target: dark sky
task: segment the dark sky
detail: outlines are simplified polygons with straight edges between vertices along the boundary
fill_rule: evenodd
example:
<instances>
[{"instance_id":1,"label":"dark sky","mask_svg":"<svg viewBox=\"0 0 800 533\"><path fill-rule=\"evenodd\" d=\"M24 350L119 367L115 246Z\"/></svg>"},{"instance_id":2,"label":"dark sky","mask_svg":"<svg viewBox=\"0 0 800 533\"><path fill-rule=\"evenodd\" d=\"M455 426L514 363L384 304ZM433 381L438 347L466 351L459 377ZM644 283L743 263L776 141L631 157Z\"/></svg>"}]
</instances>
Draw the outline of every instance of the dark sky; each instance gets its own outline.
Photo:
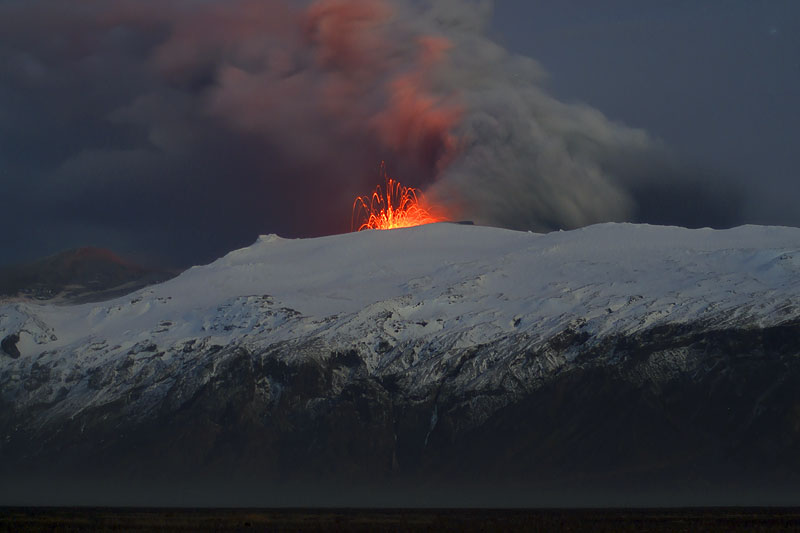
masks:
<instances>
[{"instance_id":1,"label":"dark sky","mask_svg":"<svg viewBox=\"0 0 800 533\"><path fill-rule=\"evenodd\" d=\"M582 101L631 126L644 128L667 143L680 156L750 185L744 218L749 223L800 225L800 174L796 155L800 120L800 2L789 0L662 0L566 0L559 2L536 0L503 0L496 3L492 34L514 52L534 56L550 74L549 88L560 98L570 101Z\"/></svg>"},{"instance_id":2,"label":"dark sky","mask_svg":"<svg viewBox=\"0 0 800 533\"><path fill-rule=\"evenodd\" d=\"M80 245L105 246L149 264L180 266L211 260L272 231L291 238L348 231L353 196L367 193L379 181L378 168L383 159L394 178L424 189L456 217L507 227L543 231L611 220L722 227L746 223L800 225L800 187L794 157L800 113L800 4L793 1L498 1L492 15L488 2L396 0L212 0L120 1L0 0L0 176L4 225L0 238L0 264L18 262Z\"/></svg>"}]
</instances>

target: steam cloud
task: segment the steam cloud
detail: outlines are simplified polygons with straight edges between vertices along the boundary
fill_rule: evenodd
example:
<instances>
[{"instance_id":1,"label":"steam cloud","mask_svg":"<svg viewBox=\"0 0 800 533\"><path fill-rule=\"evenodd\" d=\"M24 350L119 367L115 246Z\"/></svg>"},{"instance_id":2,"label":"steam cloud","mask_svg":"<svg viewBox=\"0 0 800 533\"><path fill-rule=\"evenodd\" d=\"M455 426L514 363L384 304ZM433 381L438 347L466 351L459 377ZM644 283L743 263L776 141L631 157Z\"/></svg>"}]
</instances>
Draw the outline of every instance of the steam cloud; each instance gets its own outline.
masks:
<instances>
[{"instance_id":1,"label":"steam cloud","mask_svg":"<svg viewBox=\"0 0 800 533\"><path fill-rule=\"evenodd\" d=\"M75 238L126 239L131 248L149 246L186 261L211 258L260 232L273 231L292 236L347 231L352 199L373 189L381 160L403 184L422 187L456 217L518 229L549 230L611 220L639 220L694 225L727 225L738 221L739 198L734 191L721 195L714 179L673 163L666 150L643 131L616 124L591 107L560 102L546 92L546 75L533 59L512 55L486 36L492 3L472 0L315 0L241 0L91 1L66 4L60 0L10 1L0 3L0 63L7 85L0 87L0 138L8 167L0 179L10 198L6 213L31 225L33 236L60 231Z\"/></svg>"}]
</instances>

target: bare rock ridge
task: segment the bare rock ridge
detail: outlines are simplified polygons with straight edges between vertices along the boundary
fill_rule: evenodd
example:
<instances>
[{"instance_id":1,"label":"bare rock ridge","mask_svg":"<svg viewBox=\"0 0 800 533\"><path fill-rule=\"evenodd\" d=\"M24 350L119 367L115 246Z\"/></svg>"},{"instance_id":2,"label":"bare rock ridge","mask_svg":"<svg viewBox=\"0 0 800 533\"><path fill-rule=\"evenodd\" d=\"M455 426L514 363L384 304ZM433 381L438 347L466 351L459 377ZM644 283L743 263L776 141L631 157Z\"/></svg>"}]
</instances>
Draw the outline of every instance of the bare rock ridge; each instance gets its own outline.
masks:
<instances>
[{"instance_id":1,"label":"bare rock ridge","mask_svg":"<svg viewBox=\"0 0 800 533\"><path fill-rule=\"evenodd\" d=\"M782 505L795 500L800 479L800 229L750 226L723 231L612 224L544 235L438 223L420 228L290 241L270 235L209 265L191 269L172 280L112 301L72 306L17 303L0 306L0 338L17 335L18 358L0 357L0 498L7 502L250 505Z\"/></svg>"}]
</instances>

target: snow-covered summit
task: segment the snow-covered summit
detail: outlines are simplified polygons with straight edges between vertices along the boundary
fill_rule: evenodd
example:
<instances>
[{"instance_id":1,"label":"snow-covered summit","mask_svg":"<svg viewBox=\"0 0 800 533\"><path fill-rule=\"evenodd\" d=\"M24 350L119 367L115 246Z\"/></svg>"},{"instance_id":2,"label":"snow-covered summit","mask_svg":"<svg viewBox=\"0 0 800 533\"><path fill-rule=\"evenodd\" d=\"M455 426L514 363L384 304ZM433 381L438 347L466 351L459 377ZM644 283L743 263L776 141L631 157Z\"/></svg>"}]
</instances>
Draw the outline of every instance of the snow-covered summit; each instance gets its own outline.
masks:
<instances>
[{"instance_id":1,"label":"snow-covered summit","mask_svg":"<svg viewBox=\"0 0 800 533\"><path fill-rule=\"evenodd\" d=\"M569 478L581 489L589 481L603 495L610 480L646 479L720 481L726 486L733 470L748 488L751 472L775 480L800 479L797 459L800 359L800 228L745 226L724 231L607 223L573 231L539 234L443 223L390 231L372 231L295 241L269 235L208 265L195 267L171 280L107 302L65 306L25 302L0 305L0 479L29 479L31 471L104 476L114 467L126 484L129 465L139 465L142 484L165 475L176 481L199 472L261 481L329 475L342 480L402 477L425 480L500 476L519 483Z\"/></svg>"},{"instance_id":2,"label":"snow-covered summit","mask_svg":"<svg viewBox=\"0 0 800 533\"><path fill-rule=\"evenodd\" d=\"M311 239L286 240L274 235L260 237L252 246L237 250L208 265L191 268L177 278L112 301L74 306L18 303L0 308L0 336L20 332L19 350L27 357L37 357L39 353L103 340L124 350L146 338L165 345L209 335L218 344L244 341L248 338L262 342L282 340L322 330L348 337L347 324L357 325L350 341L364 342L372 313L389 313L395 326L371 334L403 341L458 330L480 343L523 328L544 336L579 318L591 332L598 334L645 328L657 323L695 320L750 321L762 325L784 320L800 303L800 228L746 226L724 231L624 224L604 224L567 232L539 234L444 223L391 231L371 231ZM292 310L283 319L264 322L256 317L262 308Z\"/></svg>"}]
</instances>

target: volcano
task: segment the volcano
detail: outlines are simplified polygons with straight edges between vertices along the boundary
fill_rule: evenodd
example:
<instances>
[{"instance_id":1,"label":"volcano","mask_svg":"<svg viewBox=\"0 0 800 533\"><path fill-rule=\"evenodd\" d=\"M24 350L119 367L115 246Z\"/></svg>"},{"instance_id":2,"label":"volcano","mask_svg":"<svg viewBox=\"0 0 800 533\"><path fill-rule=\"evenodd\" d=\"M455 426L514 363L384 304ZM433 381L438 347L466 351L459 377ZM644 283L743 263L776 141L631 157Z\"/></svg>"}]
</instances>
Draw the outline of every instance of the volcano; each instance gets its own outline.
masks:
<instances>
[{"instance_id":1,"label":"volcano","mask_svg":"<svg viewBox=\"0 0 800 533\"><path fill-rule=\"evenodd\" d=\"M403 228L438 222L448 221L446 217L442 215L442 208L428 205L421 191L410 187L406 187L387 176L384 166L381 171L385 178L385 185L383 189L379 186L371 196L365 197L357 197L354 202L351 229L359 231L370 229L386 230Z\"/></svg>"},{"instance_id":2,"label":"volcano","mask_svg":"<svg viewBox=\"0 0 800 533\"><path fill-rule=\"evenodd\" d=\"M719 230L606 223L573 231L538 234L475 226L440 223L389 231L367 231L314 239L287 240L271 234L210 264L189 269L173 279L113 300L73 306L18 300L0 306L0 436L0 503L8 504L493 506L612 505L777 505L796 502L800 468L800 228L748 226Z\"/></svg>"}]
</instances>

